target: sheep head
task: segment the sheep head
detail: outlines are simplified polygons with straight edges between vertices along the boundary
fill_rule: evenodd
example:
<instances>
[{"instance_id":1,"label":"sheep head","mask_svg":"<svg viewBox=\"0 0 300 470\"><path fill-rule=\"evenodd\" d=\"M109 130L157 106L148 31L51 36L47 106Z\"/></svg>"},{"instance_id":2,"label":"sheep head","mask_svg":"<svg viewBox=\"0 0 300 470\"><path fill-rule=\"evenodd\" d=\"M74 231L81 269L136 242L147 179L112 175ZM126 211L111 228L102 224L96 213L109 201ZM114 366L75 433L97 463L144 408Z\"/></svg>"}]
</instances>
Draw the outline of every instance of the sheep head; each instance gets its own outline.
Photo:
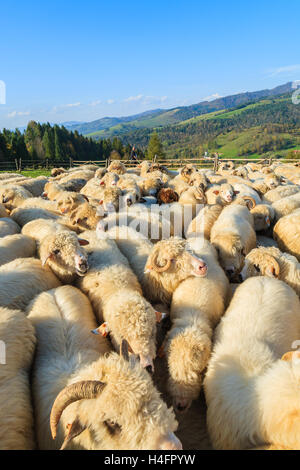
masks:
<instances>
[{"instance_id":1,"label":"sheep head","mask_svg":"<svg viewBox=\"0 0 300 470\"><path fill-rule=\"evenodd\" d=\"M206 367L211 353L211 342L207 334L200 330L202 328L197 326L197 319L195 318L193 323L189 326L181 331L179 328L172 330L171 335L166 342L164 349L168 359L169 378L168 379L168 390L173 400L173 404L176 411L180 413L185 412L199 395L202 384L202 373Z\"/></svg>"},{"instance_id":2,"label":"sheep head","mask_svg":"<svg viewBox=\"0 0 300 470\"><path fill-rule=\"evenodd\" d=\"M178 450L182 448L180 442L173 433L178 428L173 411L166 406L153 384L149 374L137 363L129 360L126 350L126 345L122 344L122 358L115 353L100 359L85 369L81 374L81 380L64 388L57 397L51 410L50 421L52 436L56 437L57 427L60 420L67 424L68 433L63 443L62 449L66 447L76 436L80 445L80 435L84 430L88 430L92 448L99 449L129 449L138 450L142 449L157 450L169 449ZM120 399L120 395L126 397L126 399ZM90 379L97 376L97 380Z\"/></svg>"},{"instance_id":3,"label":"sheep head","mask_svg":"<svg viewBox=\"0 0 300 470\"><path fill-rule=\"evenodd\" d=\"M226 204L228 204L232 202L235 196L235 195L239 194L239 191L235 191L232 185L225 183L220 186L220 189L216 189L212 192L216 195L219 195L222 201Z\"/></svg>"},{"instance_id":4,"label":"sheep head","mask_svg":"<svg viewBox=\"0 0 300 470\"><path fill-rule=\"evenodd\" d=\"M244 259L246 255L245 250L241 243L240 236L229 233L224 233L216 237L212 243L217 251L220 264L226 273L229 279L240 271L243 265Z\"/></svg>"},{"instance_id":5,"label":"sheep head","mask_svg":"<svg viewBox=\"0 0 300 470\"><path fill-rule=\"evenodd\" d=\"M40 244L40 257L43 265L45 265L49 260L50 266L55 264L64 269L70 273L76 273L80 276L84 276L88 269L88 259L87 254L81 245L87 245L88 241L78 238L74 232L66 231L64 230L48 237Z\"/></svg>"},{"instance_id":6,"label":"sheep head","mask_svg":"<svg viewBox=\"0 0 300 470\"><path fill-rule=\"evenodd\" d=\"M190 276L194 276L201 277L206 276L207 270L207 264L189 249L188 241L175 237L167 240L161 240L154 246L148 258L145 269L146 275L155 280L163 287L174 291L179 283Z\"/></svg>"},{"instance_id":7,"label":"sheep head","mask_svg":"<svg viewBox=\"0 0 300 470\"><path fill-rule=\"evenodd\" d=\"M157 200L159 205L164 204L168 204L174 202L178 202L179 198L179 196L177 192L170 188L161 188L157 196Z\"/></svg>"},{"instance_id":8,"label":"sheep head","mask_svg":"<svg viewBox=\"0 0 300 470\"><path fill-rule=\"evenodd\" d=\"M270 206L266 204L259 204L249 211L253 214L254 220L254 227L255 231L263 231L268 230L268 229L271 225L275 216L275 213L274 209Z\"/></svg>"},{"instance_id":9,"label":"sheep head","mask_svg":"<svg viewBox=\"0 0 300 470\"><path fill-rule=\"evenodd\" d=\"M122 197L122 192L119 188L115 187L110 187L112 188L107 188L103 191L102 198L99 202L99 203L102 207L104 213L116 212L119 210L119 206L121 195Z\"/></svg>"},{"instance_id":10,"label":"sheep head","mask_svg":"<svg viewBox=\"0 0 300 470\"><path fill-rule=\"evenodd\" d=\"M6 205L11 202L12 202L15 196L15 191L13 189L7 188L2 193L2 203Z\"/></svg>"},{"instance_id":11,"label":"sheep head","mask_svg":"<svg viewBox=\"0 0 300 470\"><path fill-rule=\"evenodd\" d=\"M273 173L270 174L269 174L265 177L264 181L268 189L273 189L280 185L281 182L280 177Z\"/></svg>"},{"instance_id":12,"label":"sheep head","mask_svg":"<svg viewBox=\"0 0 300 470\"><path fill-rule=\"evenodd\" d=\"M195 166L191 164L188 164L184 166L180 171L181 178L187 183L189 183L191 177L197 170Z\"/></svg>"},{"instance_id":13,"label":"sheep head","mask_svg":"<svg viewBox=\"0 0 300 470\"><path fill-rule=\"evenodd\" d=\"M104 188L115 187L116 187L119 180L119 176L117 173L113 172L107 172L100 180L100 186Z\"/></svg>"},{"instance_id":14,"label":"sheep head","mask_svg":"<svg viewBox=\"0 0 300 470\"><path fill-rule=\"evenodd\" d=\"M280 274L280 267L278 262L275 257L275 256L279 257L281 254L280 250L274 247L270 249L270 248L259 247L252 250L246 257L244 266L241 272L241 276L243 280L244 280L250 277L259 276L266 276L278 278Z\"/></svg>"},{"instance_id":15,"label":"sheep head","mask_svg":"<svg viewBox=\"0 0 300 470\"><path fill-rule=\"evenodd\" d=\"M72 225L77 226L81 231L88 230L94 230L101 219L101 216L97 214L97 210L93 207L87 202L82 204L77 207L71 212L69 217Z\"/></svg>"}]
</instances>

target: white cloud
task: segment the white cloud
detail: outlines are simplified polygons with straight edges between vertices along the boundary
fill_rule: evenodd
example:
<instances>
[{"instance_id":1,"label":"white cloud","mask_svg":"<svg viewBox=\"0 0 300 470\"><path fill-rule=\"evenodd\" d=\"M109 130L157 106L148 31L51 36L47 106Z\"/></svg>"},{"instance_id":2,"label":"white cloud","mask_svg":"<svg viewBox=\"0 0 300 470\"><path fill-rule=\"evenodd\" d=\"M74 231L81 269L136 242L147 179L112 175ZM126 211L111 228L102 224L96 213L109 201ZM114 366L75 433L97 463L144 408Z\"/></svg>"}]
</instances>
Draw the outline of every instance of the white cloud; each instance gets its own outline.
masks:
<instances>
[{"instance_id":1,"label":"white cloud","mask_svg":"<svg viewBox=\"0 0 300 470\"><path fill-rule=\"evenodd\" d=\"M94 101L90 103L89 102L89 106L96 106L100 104L101 104L101 100L96 100Z\"/></svg>"},{"instance_id":2,"label":"white cloud","mask_svg":"<svg viewBox=\"0 0 300 470\"><path fill-rule=\"evenodd\" d=\"M140 94L136 96L131 96L125 99L124 98L124 102L130 102L139 101L144 97L142 96L144 95Z\"/></svg>"},{"instance_id":3,"label":"white cloud","mask_svg":"<svg viewBox=\"0 0 300 470\"><path fill-rule=\"evenodd\" d=\"M81 103L79 102L75 102L77 103L66 104L65 107L77 107L81 105Z\"/></svg>"},{"instance_id":4,"label":"white cloud","mask_svg":"<svg viewBox=\"0 0 300 470\"><path fill-rule=\"evenodd\" d=\"M300 64L295 64L293 65L285 66L272 69L268 71L270 77L271 77L283 74L291 74L294 72L300 71Z\"/></svg>"},{"instance_id":5,"label":"white cloud","mask_svg":"<svg viewBox=\"0 0 300 470\"><path fill-rule=\"evenodd\" d=\"M14 111L12 112L7 115L9 118L13 118L17 116L26 116L30 114L30 112L29 111L25 112L20 112Z\"/></svg>"},{"instance_id":6,"label":"white cloud","mask_svg":"<svg viewBox=\"0 0 300 470\"><path fill-rule=\"evenodd\" d=\"M215 93L213 94L208 96L202 99L202 101L210 101L220 98L222 98L222 96L217 93Z\"/></svg>"},{"instance_id":7,"label":"white cloud","mask_svg":"<svg viewBox=\"0 0 300 470\"><path fill-rule=\"evenodd\" d=\"M109 105L115 103L115 100L112 99L108 99L107 101L107 105L108 103Z\"/></svg>"}]
</instances>

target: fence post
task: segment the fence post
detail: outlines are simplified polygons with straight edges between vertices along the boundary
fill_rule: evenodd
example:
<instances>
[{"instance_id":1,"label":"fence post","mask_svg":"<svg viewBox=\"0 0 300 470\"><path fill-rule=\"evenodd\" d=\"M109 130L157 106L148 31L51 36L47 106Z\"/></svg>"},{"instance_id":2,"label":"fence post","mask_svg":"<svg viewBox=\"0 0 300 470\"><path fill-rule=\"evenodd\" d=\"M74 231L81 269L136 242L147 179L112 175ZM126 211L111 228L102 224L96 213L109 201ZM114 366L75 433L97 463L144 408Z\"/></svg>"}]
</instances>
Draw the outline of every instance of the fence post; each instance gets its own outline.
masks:
<instances>
[{"instance_id":1,"label":"fence post","mask_svg":"<svg viewBox=\"0 0 300 470\"><path fill-rule=\"evenodd\" d=\"M19 170L21 173L22 167L22 160L20 157L19 162Z\"/></svg>"},{"instance_id":2,"label":"fence post","mask_svg":"<svg viewBox=\"0 0 300 470\"><path fill-rule=\"evenodd\" d=\"M18 161L19 160L15 159L16 169L18 172Z\"/></svg>"},{"instance_id":3,"label":"fence post","mask_svg":"<svg viewBox=\"0 0 300 470\"><path fill-rule=\"evenodd\" d=\"M49 162L47 157L46 162L46 168L48 171L49 166Z\"/></svg>"},{"instance_id":4,"label":"fence post","mask_svg":"<svg viewBox=\"0 0 300 470\"><path fill-rule=\"evenodd\" d=\"M71 157L70 156L69 161L70 168L72 168L72 166L73 162Z\"/></svg>"},{"instance_id":5,"label":"fence post","mask_svg":"<svg viewBox=\"0 0 300 470\"><path fill-rule=\"evenodd\" d=\"M219 165L218 159L218 155L216 155L214 159L214 171L215 173L218 169L218 163Z\"/></svg>"}]
</instances>

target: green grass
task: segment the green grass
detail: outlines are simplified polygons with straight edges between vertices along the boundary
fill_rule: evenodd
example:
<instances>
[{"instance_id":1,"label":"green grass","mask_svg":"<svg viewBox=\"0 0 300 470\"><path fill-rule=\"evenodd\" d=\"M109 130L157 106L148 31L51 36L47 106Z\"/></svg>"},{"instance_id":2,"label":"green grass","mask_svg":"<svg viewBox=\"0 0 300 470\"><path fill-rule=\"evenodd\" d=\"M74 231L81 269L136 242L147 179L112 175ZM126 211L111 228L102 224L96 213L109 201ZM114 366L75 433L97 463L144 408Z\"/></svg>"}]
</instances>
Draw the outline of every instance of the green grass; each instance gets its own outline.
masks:
<instances>
[{"instance_id":1,"label":"green grass","mask_svg":"<svg viewBox=\"0 0 300 470\"><path fill-rule=\"evenodd\" d=\"M27 177L31 177L34 178L40 176L50 176L51 172L51 170L44 169L40 169L38 170L25 170L20 172L14 171L1 171L0 173L16 173Z\"/></svg>"}]
</instances>

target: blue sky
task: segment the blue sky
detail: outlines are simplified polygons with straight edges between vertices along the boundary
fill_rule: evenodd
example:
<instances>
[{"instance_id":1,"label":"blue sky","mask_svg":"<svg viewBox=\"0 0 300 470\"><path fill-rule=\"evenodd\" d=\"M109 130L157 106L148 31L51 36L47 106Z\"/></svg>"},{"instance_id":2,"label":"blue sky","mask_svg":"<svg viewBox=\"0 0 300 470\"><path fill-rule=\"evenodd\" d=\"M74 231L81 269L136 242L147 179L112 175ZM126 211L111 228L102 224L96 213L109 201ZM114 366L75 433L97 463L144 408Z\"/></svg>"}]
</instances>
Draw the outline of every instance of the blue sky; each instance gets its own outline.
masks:
<instances>
[{"instance_id":1,"label":"blue sky","mask_svg":"<svg viewBox=\"0 0 300 470\"><path fill-rule=\"evenodd\" d=\"M117 0L110 2L87 0L53 0L49 1L19 0L0 4L0 32L1 46L0 79L6 83L6 105L0 104L0 128L23 126L31 119L54 122L74 121L88 121L107 116L129 115L147 110L196 103L207 98L273 87L291 80L300 80L299 34L300 2L296 0L286 2L273 0L215 1L186 0L158 1Z\"/></svg>"}]
</instances>

